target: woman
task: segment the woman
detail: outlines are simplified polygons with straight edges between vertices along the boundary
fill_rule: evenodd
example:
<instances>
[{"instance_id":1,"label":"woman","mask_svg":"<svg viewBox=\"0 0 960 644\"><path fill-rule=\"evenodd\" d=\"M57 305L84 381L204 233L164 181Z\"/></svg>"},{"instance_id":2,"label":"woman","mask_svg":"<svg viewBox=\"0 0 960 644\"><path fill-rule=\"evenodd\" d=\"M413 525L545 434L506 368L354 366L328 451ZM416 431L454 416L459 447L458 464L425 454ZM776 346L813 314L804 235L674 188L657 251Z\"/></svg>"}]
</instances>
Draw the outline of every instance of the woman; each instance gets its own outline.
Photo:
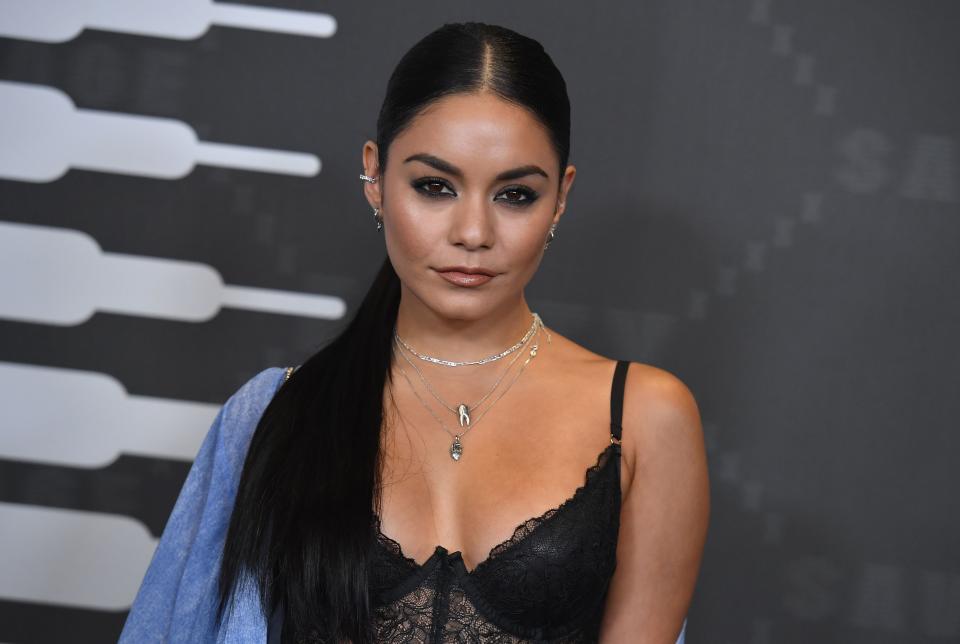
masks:
<instances>
[{"instance_id":1,"label":"woman","mask_svg":"<svg viewBox=\"0 0 960 644\"><path fill-rule=\"evenodd\" d=\"M471 23L445 25L420 41L402 58L390 79L377 125L377 139L362 146L363 186L389 256L347 329L295 371L272 368L257 375L228 400L200 450L129 616L121 641L434 642L519 641L667 643L684 640L686 614L697 577L710 512L706 462L697 404L681 380L657 367L599 356L548 328L523 295L554 235L577 170L569 163L569 106L564 80L539 43L502 27Z\"/></svg>"}]
</instances>

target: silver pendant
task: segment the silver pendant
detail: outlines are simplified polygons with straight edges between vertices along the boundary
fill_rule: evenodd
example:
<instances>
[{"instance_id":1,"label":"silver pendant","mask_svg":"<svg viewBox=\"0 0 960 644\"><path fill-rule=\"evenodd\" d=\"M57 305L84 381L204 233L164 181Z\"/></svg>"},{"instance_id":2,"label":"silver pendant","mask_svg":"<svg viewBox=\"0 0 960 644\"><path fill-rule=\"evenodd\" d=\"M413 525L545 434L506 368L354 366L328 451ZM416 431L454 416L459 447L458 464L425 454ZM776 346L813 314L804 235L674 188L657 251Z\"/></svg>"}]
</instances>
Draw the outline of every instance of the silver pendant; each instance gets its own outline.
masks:
<instances>
[{"instance_id":1,"label":"silver pendant","mask_svg":"<svg viewBox=\"0 0 960 644\"><path fill-rule=\"evenodd\" d=\"M466 404L461 403L458 407L459 419L460 426L463 427L469 426L470 422L469 410Z\"/></svg>"},{"instance_id":2,"label":"silver pendant","mask_svg":"<svg viewBox=\"0 0 960 644\"><path fill-rule=\"evenodd\" d=\"M454 461L458 461L461 457L463 450L459 435L456 435L452 444L449 451L451 457Z\"/></svg>"}]
</instances>

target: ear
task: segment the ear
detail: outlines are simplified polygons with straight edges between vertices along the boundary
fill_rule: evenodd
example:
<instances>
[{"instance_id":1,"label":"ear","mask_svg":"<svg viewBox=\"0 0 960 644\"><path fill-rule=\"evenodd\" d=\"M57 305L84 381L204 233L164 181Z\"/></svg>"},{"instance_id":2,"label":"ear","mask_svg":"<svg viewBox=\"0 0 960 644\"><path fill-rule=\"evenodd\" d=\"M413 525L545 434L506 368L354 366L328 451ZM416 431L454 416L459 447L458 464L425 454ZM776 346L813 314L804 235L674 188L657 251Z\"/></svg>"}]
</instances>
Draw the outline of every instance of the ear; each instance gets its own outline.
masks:
<instances>
[{"instance_id":1,"label":"ear","mask_svg":"<svg viewBox=\"0 0 960 644\"><path fill-rule=\"evenodd\" d=\"M373 140L367 140L364 144L362 150L362 159L364 170L363 174L368 176L377 178L377 183L371 183L363 180L363 187L366 199L372 208L382 208L382 195L381 188L383 179L380 172L378 161L378 146Z\"/></svg>"},{"instance_id":2,"label":"ear","mask_svg":"<svg viewBox=\"0 0 960 644\"><path fill-rule=\"evenodd\" d=\"M567 199L576 174L576 168L572 165L568 165L565 170L564 174L561 178L556 212L553 219L553 223L558 223L560 218L565 211Z\"/></svg>"}]
</instances>

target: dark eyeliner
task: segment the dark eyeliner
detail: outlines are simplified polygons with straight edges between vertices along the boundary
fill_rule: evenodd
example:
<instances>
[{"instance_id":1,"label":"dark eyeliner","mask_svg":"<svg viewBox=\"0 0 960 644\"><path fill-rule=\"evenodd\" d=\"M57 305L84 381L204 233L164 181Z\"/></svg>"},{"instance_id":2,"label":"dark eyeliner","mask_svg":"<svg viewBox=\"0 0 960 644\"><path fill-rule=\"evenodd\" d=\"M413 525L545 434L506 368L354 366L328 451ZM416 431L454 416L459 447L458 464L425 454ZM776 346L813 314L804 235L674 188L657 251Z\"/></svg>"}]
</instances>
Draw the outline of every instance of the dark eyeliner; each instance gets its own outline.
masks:
<instances>
[{"instance_id":1,"label":"dark eyeliner","mask_svg":"<svg viewBox=\"0 0 960 644\"><path fill-rule=\"evenodd\" d=\"M411 182L411 186L419 193L424 195L429 198L438 198L446 196L453 196L446 193L436 193L423 189L424 185L435 184L440 184L453 192L453 188L446 180L439 177L422 177Z\"/></svg>"},{"instance_id":2,"label":"dark eyeliner","mask_svg":"<svg viewBox=\"0 0 960 644\"><path fill-rule=\"evenodd\" d=\"M518 192L526 198L519 200L498 199L514 207L524 207L532 205L539 197L539 194L535 191L525 186L519 185L514 186L509 186L503 189L500 194L511 192Z\"/></svg>"}]
</instances>

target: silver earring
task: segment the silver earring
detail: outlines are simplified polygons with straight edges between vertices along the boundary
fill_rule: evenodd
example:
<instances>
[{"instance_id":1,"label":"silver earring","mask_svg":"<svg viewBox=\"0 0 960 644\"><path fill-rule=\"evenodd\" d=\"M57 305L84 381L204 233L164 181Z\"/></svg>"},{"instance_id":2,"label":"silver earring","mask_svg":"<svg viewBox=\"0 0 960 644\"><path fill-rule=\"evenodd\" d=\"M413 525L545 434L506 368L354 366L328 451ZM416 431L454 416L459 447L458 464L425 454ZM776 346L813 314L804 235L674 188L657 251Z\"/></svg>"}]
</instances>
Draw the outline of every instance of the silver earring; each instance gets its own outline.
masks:
<instances>
[{"instance_id":1,"label":"silver earring","mask_svg":"<svg viewBox=\"0 0 960 644\"><path fill-rule=\"evenodd\" d=\"M552 241L554 240L555 236L554 232L556 228L557 224L555 223L551 225L549 232L547 240L544 246L544 249L547 249Z\"/></svg>"},{"instance_id":2,"label":"silver earring","mask_svg":"<svg viewBox=\"0 0 960 644\"><path fill-rule=\"evenodd\" d=\"M364 174L360 174L359 176L361 180L365 181L372 184L376 183L377 179L375 177L371 177Z\"/></svg>"},{"instance_id":3,"label":"silver earring","mask_svg":"<svg viewBox=\"0 0 960 644\"><path fill-rule=\"evenodd\" d=\"M377 230L380 231L383 229L383 218L378 208L374 208L373 215L376 220L377 224Z\"/></svg>"}]
</instances>

